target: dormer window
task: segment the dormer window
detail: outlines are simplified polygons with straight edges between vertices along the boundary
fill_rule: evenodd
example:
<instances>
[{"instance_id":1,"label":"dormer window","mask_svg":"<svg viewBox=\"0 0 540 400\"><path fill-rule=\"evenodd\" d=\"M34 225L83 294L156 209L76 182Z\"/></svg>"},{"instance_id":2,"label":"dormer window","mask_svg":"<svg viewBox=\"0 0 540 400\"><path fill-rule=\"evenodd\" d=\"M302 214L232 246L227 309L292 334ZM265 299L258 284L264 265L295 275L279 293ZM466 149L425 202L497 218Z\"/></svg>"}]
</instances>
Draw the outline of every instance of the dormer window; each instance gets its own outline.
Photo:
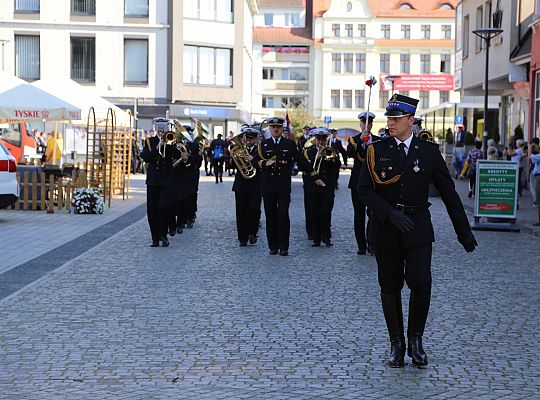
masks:
<instances>
[{"instance_id":1,"label":"dormer window","mask_svg":"<svg viewBox=\"0 0 540 400\"><path fill-rule=\"evenodd\" d=\"M408 3L404 3L400 5L400 9L411 10L414 8L409 4Z\"/></svg>"},{"instance_id":2,"label":"dormer window","mask_svg":"<svg viewBox=\"0 0 540 400\"><path fill-rule=\"evenodd\" d=\"M443 3L440 7L440 9L447 10L453 10L454 8L448 3Z\"/></svg>"}]
</instances>

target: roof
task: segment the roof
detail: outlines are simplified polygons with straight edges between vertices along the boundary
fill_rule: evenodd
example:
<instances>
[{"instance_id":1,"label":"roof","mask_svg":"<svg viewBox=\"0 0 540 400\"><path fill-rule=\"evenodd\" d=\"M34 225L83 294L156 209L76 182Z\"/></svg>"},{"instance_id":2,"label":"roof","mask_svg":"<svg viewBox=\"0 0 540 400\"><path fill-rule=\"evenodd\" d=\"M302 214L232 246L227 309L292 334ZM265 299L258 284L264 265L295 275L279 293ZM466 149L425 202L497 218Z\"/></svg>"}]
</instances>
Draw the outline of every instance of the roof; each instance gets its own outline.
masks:
<instances>
[{"instance_id":1,"label":"roof","mask_svg":"<svg viewBox=\"0 0 540 400\"><path fill-rule=\"evenodd\" d=\"M368 7L376 17L393 17L397 18L410 17L429 17L450 18L454 17L457 0L388 0L384 1L376 0L368 0ZM442 4L449 4L454 9L441 9ZM410 5L413 9L401 9L400 6L406 4Z\"/></svg>"},{"instance_id":2,"label":"roof","mask_svg":"<svg viewBox=\"0 0 540 400\"><path fill-rule=\"evenodd\" d=\"M256 43L287 43L310 44L313 42L311 35L311 29L305 28L285 28L263 27L257 27L254 29L253 42Z\"/></svg>"}]
</instances>

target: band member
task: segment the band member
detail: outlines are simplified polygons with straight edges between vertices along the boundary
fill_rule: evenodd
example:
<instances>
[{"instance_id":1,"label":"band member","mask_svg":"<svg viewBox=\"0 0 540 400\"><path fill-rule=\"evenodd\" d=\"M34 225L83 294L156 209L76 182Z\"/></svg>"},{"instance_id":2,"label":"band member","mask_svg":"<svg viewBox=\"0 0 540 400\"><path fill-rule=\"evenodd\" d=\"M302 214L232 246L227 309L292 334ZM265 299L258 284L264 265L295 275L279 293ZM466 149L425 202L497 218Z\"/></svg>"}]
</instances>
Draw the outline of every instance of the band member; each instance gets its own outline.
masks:
<instances>
[{"instance_id":1,"label":"band member","mask_svg":"<svg viewBox=\"0 0 540 400\"><path fill-rule=\"evenodd\" d=\"M311 221L313 233L313 247L320 247L321 240L326 246L332 246L331 237L331 214L333 207L336 182L338 163L335 149L329 146L328 139L331 134L327 128L323 127L311 129L310 136L315 137L315 145L303 150L304 156L318 174L318 176L325 184L325 186L319 186L315 184L311 176L306 178L305 187L305 195L310 197L310 202Z\"/></svg>"},{"instance_id":2,"label":"band member","mask_svg":"<svg viewBox=\"0 0 540 400\"><path fill-rule=\"evenodd\" d=\"M309 134L311 130L311 127L307 125L305 125L302 129L303 134L297 140L297 146L299 151L302 152L304 148L305 144L309 138Z\"/></svg>"},{"instance_id":3,"label":"band member","mask_svg":"<svg viewBox=\"0 0 540 400\"><path fill-rule=\"evenodd\" d=\"M339 176L340 168L342 164L340 159L340 155L343 160L343 165L347 166L347 162L348 158L347 156L347 152L343 146L342 142L337 136L337 129L331 129L330 131L332 136L330 141L331 147L335 149L336 153L336 161L337 165L336 174L336 185L335 189L337 190L339 187Z\"/></svg>"},{"instance_id":4,"label":"band member","mask_svg":"<svg viewBox=\"0 0 540 400\"><path fill-rule=\"evenodd\" d=\"M167 132L161 132L161 136L148 137L144 142L141 157L147 164L146 168L147 172L146 182L147 188L147 209L148 221L152 238L152 242L151 247L158 247L160 242L163 247L169 246L169 242L167 236L167 228L172 206L175 198L174 179L172 160L177 159L181 157L180 151L174 145L165 143L165 139L169 134L174 136L174 132L169 131Z\"/></svg>"},{"instance_id":5,"label":"band member","mask_svg":"<svg viewBox=\"0 0 540 400\"><path fill-rule=\"evenodd\" d=\"M210 150L212 155L212 159L215 178L215 183L223 182L222 178L225 158L225 151L227 147L227 142L222 139L222 134L218 134L217 139L213 139L210 145Z\"/></svg>"},{"instance_id":6,"label":"band member","mask_svg":"<svg viewBox=\"0 0 540 400\"><path fill-rule=\"evenodd\" d=\"M188 229L192 228L196 218L197 207L198 191L200 176L200 168L202 164L202 155L198 143L195 142L194 135L194 129L189 125L184 125L189 137L189 139L184 143L189 153L189 157L186 166L186 187L185 212L185 224Z\"/></svg>"},{"instance_id":7,"label":"band member","mask_svg":"<svg viewBox=\"0 0 540 400\"><path fill-rule=\"evenodd\" d=\"M188 198L189 194L188 187L189 174L188 167L190 160L190 156L189 151L185 148L186 151L181 151L181 158L173 162L174 187L175 191L175 198L169 219L169 235L173 236L177 233L182 235L186 222L186 214Z\"/></svg>"},{"instance_id":8,"label":"band member","mask_svg":"<svg viewBox=\"0 0 540 400\"><path fill-rule=\"evenodd\" d=\"M366 158L358 180L358 195L372 212L369 228L376 256L383 311L390 338L391 348L388 363L390 367L404 367L405 343L401 299L401 291L405 281L411 291L409 305L407 336L408 340L407 353L415 366L422 367L429 363L422 345L422 339L430 305L431 285L431 261L434 233L428 208L429 185L432 181L440 194L451 220L459 241L467 252L473 252L477 244L446 164L436 144L416 138L411 131L418 100L396 93L388 102L385 113L390 136L374 143L368 147Z\"/></svg>"},{"instance_id":9,"label":"band member","mask_svg":"<svg viewBox=\"0 0 540 400\"><path fill-rule=\"evenodd\" d=\"M248 240L250 244L256 244L261 212L261 198L260 175L256 168L253 168L254 176L250 177L244 177L241 172L241 167L239 166L235 178L232 189L235 193L236 215L237 230L240 246L247 246ZM250 165L257 154L257 139L260 133L257 129L249 127L243 127L242 133L248 155L246 162Z\"/></svg>"},{"instance_id":10,"label":"band member","mask_svg":"<svg viewBox=\"0 0 540 400\"><path fill-rule=\"evenodd\" d=\"M348 187L351 191L351 195L354 214L354 230L358 248L357 255L365 255L367 250L371 254L373 254L371 246L367 239L366 232L366 205L358 198L357 186L358 178L366 156L366 149L369 144L379 139L379 137L371 133L373 122L375 115L372 113L363 112L358 115L361 134L350 137L347 146L347 153L348 157L352 158L354 162L349 181Z\"/></svg>"},{"instance_id":11,"label":"band member","mask_svg":"<svg viewBox=\"0 0 540 400\"><path fill-rule=\"evenodd\" d=\"M266 220L266 232L270 254L288 255L290 228L289 210L291 187L291 172L295 160L302 170L313 173L313 169L297 149L295 142L282 137L284 119L280 117L272 117L268 121L271 137L261 142L258 146L256 162L261 171L261 184ZM315 185L325 186L324 182L314 173Z\"/></svg>"}]
</instances>

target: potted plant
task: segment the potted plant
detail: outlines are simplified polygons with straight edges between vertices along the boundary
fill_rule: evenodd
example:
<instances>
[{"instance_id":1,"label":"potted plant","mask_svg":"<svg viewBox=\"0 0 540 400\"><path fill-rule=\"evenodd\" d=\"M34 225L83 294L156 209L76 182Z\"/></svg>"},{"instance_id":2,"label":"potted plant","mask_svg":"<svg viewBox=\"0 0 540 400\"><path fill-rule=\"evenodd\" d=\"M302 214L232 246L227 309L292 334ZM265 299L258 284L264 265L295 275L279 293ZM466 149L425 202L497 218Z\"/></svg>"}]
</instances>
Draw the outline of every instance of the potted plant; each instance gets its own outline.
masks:
<instances>
[{"instance_id":1,"label":"potted plant","mask_svg":"<svg viewBox=\"0 0 540 400\"><path fill-rule=\"evenodd\" d=\"M74 190L72 199L71 203L73 207L75 214L102 214L104 211L104 203L101 197L97 188L79 188Z\"/></svg>"}]
</instances>

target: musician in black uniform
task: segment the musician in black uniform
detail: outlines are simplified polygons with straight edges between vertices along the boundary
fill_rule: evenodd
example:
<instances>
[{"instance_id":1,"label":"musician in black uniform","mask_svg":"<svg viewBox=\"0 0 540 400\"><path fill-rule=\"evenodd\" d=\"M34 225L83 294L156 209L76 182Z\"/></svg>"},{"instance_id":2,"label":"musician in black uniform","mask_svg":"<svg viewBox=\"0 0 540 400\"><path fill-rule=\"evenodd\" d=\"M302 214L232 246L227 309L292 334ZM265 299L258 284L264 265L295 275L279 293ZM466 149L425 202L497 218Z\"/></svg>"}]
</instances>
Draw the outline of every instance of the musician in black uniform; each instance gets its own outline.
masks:
<instances>
[{"instance_id":1,"label":"musician in black uniform","mask_svg":"<svg viewBox=\"0 0 540 400\"><path fill-rule=\"evenodd\" d=\"M305 195L310 197L310 206L313 240L312 247L320 247L321 240L326 246L332 246L331 237L331 213L333 208L336 183L336 170L338 166L335 149L329 146L328 138L332 133L325 127L319 127L311 130L310 136L315 138L315 144L303 150L304 157L313 167L318 174L318 176L325 184L325 186L316 185L311 175L308 175L304 184L305 188Z\"/></svg>"},{"instance_id":2,"label":"musician in black uniform","mask_svg":"<svg viewBox=\"0 0 540 400\"><path fill-rule=\"evenodd\" d=\"M182 234L186 221L186 204L189 193L188 189L188 181L189 177L188 166L190 155L186 147L186 151L181 151L181 158L173 161L173 170L174 180L175 198L169 219L169 235L174 237L176 233Z\"/></svg>"},{"instance_id":3,"label":"musician in black uniform","mask_svg":"<svg viewBox=\"0 0 540 400\"><path fill-rule=\"evenodd\" d=\"M339 187L339 176L340 168L342 164L340 159L340 155L343 160L343 165L348 166L348 159L347 152L343 146L342 142L337 136L337 129L330 129L332 137L330 141L331 147L335 149L336 153L336 160L337 164L336 175L336 185L335 189L337 190Z\"/></svg>"},{"instance_id":4,"label":"musician in black uniform","mask_svg":"<svg viewBox=\"0 0 540 400\"><path fill-rule=\"evenodd\" d=\"M348 187L351 191L351 195L354 215L354 230L358 248L357 255L365 255L367 250L371 254L373 254L371 246L366 234L366 205L358 198L357 186L358 178L366 156L366 149L369 144L379 139L379 137L371 133L373 122L375 115L370 112L363 112L358 115L361 133L349 138L347 148L347 153L348 157L353 159L353 167L349 181Z\"/></svg>"},{"instance_id":5,"label":"musician in black uniform","mask_svg":"<svg viewBox=\"0 0 540 400\"><path fill-rule=\"evenodd\" d=\"M401 291L405 281L411 291L407 332L408 342L407 353L415 366L423 367L429 363L421 343L430 304L431 286L431 258L434 233L430 215L428 197L431 181L438 190L445 205L458 239L467 252L473 252L477 244L452 179L437 144L416 138L411 131L418 100L397 93L388 101L386 113L390 137L375 142L368 148L365 162L358 180L358 193L360 198L371 210L372 216L369 226L369 234L373 242L377 264L383 311L391 342L390 357L387 364L391 367L400 367L404 365L405 344L401 300Z\"/></svg>"},{"instance_id":6,"label":"musician in black uniform","mask_svg":"<svg viewBox=\"0 0 540 400\"><path fill-rule=\"evenodd\" d=\"M146 179L147 191L147 210L148 220L152 238L152 242L151 247L158 247L160 242L163 247L169 246L169 242L167 236L167 228L175 197L173 166L172 167L173 160L181 157L180 151L174 145L165 143L164 138L169 134L174 135L174 132L160 132L161 136L156 136L148 138L144 141L141 153L141 157L147 164L147 175Z\"/></svg>"},{"instance_id":7,"label":"musician in black uniform","mask_svg":"<svg viewBox=\"0 0 540 400\"><path fill-rule=\"evenodd\" d=\"M256 162L261 171L261 190L263 198L266 220L266 231L270 254L279 254L283 256L288 255L290 227L289 210L291 187L291 173L294 161L298 162L299 168L312 174L312 168L298 150L294 141L282 137L284 119L280 117L273 117L268 120L270 132L272 137L261 142L258 147ZM325 186L324 182L314 174L315 185Z\"/></svg>"},{"instance_id":8,"label":"musician in black uniform","mask_svg":"<svg viewBox=\"0 0 540 400\"><path fill-rule=\"evenodd\" d=\"M200 176L200 168L202 164L202 155L200 150L199 144L195 142L194 135L194 129L189 125L184 125L189 137L187 141L184 143L189 153L189 157L186 163L186 185L185 212L185 224L188 229L192 228L196 217L197 207L198 191Z\"/></svg>"},{"instance_id":9,"label":"musician in black uniform","mask_svg":"<svg viewBox=\"0 0 540 400\"><path fill-rule=\"evenodd\" d=\"M303 134L297 140L297 146L299 151L302 152L304 148L305 144L309 138L309 134L311 130L311 127L307 125L305 125L302 129Z\"/></svg>"},{"instance_id":10,"label":"musician in black uniform","mask_svg":"<svg viewBox=\"0 0 540 400\"><path fill-rule=\"evenodd\" d=\"M247 246L248 240L251 245L256 243L261 213L261 199L260 172L255 168L255 175L251 178L244 177L238 167L232 189L235 193L236 215L237 230L240 246ZM246 161L250 164L257 154L257 139L260 133L257 129L249 127L243 127L242 132L249 155Z\"/></svg>"}]
</instances>

